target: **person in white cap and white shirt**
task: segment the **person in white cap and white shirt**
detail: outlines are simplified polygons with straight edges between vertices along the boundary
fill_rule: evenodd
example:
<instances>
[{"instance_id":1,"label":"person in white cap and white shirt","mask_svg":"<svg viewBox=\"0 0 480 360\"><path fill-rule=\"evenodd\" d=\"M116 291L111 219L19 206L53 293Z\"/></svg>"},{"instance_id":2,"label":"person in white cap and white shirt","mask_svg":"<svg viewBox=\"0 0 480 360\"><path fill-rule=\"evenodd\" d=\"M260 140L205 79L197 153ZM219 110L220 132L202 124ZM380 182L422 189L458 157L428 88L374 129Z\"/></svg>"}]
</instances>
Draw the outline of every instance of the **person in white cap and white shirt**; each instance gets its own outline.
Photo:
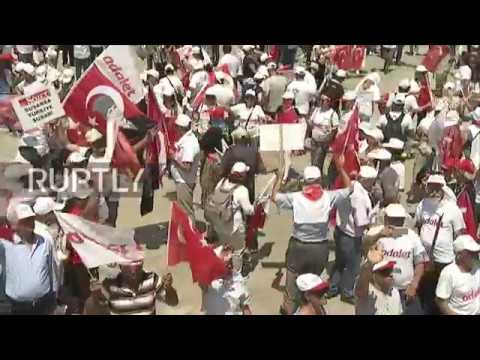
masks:
<instances>
[{"instance_id":1,"label":"person in white cap and white shirt","mask_svg":"<svg viewBox=\"0 0 480 360\"><path fill-rule=\"evenodd\" d=\"M284 174L277 177L277 182L272 193L272 199L279 209L293 210L293 232L290 238L286 258L287 273L286 278L286 291L284 300L283 309L287 314L292 314L298 302L298 290L295 283L297 276L303 273L312 273L320 276L327 265L329 252L328 245L328 227L330 211L351 194L353 190L350 180L343 167L343 159L337 157L336 161L337 169L344 183L347 187L343 189L332 191L323 190L321 184L321 172L319 168L314 166L309 166L304 169L304 185L302 191L291 193L277 193Z\"/></svg>"},{"instance_id":2,"label":"person in white cap and white shirt","mask_svg":"<svg viewBox=\"0 0 480 360\"><path fill-rule=\"evenodd\" d=\"M480 245L469 235L461 235L454 242L455 261L443 269L440 275L436 289L436 302L440 310L440 313L444 315L480 315L480 270L479 261Z\"/></svg>"},{"instance_id":3,"label":"person in white cap and white shirt","mask_svg":"<svg viewBox=\"0 0 480 360\"><path fill-rule=\"evenodd\" d=\"M90 49L90 45L74 45L74 64L76 71L76 79L78 80L83 72L87 69L90 64L90 60L91 54Z\"/></svg>"},{"instance_id":4,"label":"person in white cap and white shirt","mask_svg":"<svg viewBox=\"0 0 480 360\"><path fill-rule=\"evenodd\" d=\"M454 261L455 257L453 247L453 243L458 236L462 235L465 229L465 224L462 213L456 203L445 199L445 194L443 189L446 185L445 178L441 175L430 175L427 181L427 186L426 190L428 197L421 201L418 206L416 211L415 218L416 225L419 230L420 238L429 256L430 262L427 268L427 272L422 280L419 293L422 303L423 308L426 314L434 314L439 312L434 303L435 290L440 273L446 266Z\"/></svg>"},{"instance_id":5,"label":"person in white cap and white shirt","mask_svg":"<svg viewBox=\"0 0 480 360\"><path fill-rule=\"evenodd\" d=\"M5 272L5 293L10 304L12 314L39 314L46 315L54 312L56 305L56 298L57 280L54 268L53 254L54 250L50 241L43 236L35 232L35 213L28 204L18 204L15 208L15 216L16 220L12 225L14 230L13 241L8 241L0 238L0 246L4 255L5 263L1 265Z\"/></svg>"},{"instance_id":6,"label":"person in white cap and white shirt","mask_svg":"<svg viewBox=\"0 0 480 360\"><path fill-rule=\"evenodd\" d=\"M242 251L245 247L245 242L247 227L246 218L254 213L254 207L249 198L249 193L246 185L247 175L250 169L244 162L236 162L231 169L230 174L226 177L220 180L216 187L213 197L213 200L218 193L227 194L231 194L230 210L233 214L231 221L225 222L220 221L212 223L212 227L213 233L211 234L219 245L227 245L232 248L235 252ZM208 221L207 208L205 216ZM211 204L208 206L215 206L218 204Z\"/></svg>"},{"instance_id":7,"label":"person in white cap and white shirt","mask_svg":"<svg viewBox=\"0 0 480 360\"><path fill-rule=\"evenodd\" d=\"M173 89L176 99L179 104L182 104L183 98L185 95L185 90L183 85L181 81L175 73L175 70L172 64L167 64L165 67L165 76L159 80L158 84L153 88L156 97L159 104L163 104L163 96L167 89Z\"/></svg>"},{"instance_id":8,"label":"person in white cap and white shirt","mask_svg":"<svg viewBox=\"0 0 480 360\"><path fill-rule=\"evenodd\" d=\"M408 138L414 138L415 126L410 115L405 112L405 95L403 94L397 93L392 103L390 110L385 113L386 114L381 115L378 121L378 126L382 129L384 136L387 141L391 138L396 138L405 142Z\"/></svg>"},{"instance_id":9,"label":"person in white cap and white shirt","mask_svg":"<svg viewBox=\"0 0 480 360\"><path fill-rule=\"evenodd\" d=\"M33 64L33 57L34 45L16 45L16 50L19 54L18 58L20 62Z\"/></svg>"},{"instance_id":10,"label":"person in white cap and white shirt","mask_svg":"<svg viewBox=\"0 0 480 360\"><path fill-rule=\"evenodd\" d=\"M423 311L418 297L417 292L419 285L424 273L424 266L428 259L426 251L418 235L412 230L404 226L407 215L406 211L402 205L397 203L388 205L385 209L384 225L371 228L366 235L365 242L365 246L369 248L377 243L381 245L383 249L384 260L396 262L393 271L393 286L399 291L402 302L403 310L403 315L422 315Z\"/></svg>"},{"instance_id":11,"label":"person in white cap and white shirt","mask_svg":"<svg viewBox=\"0 0 480 360\"><path fill-rule=\"evenodd\" d=\"M179 203L188 213L193 221L195 218L193 204L193 192L195 187L197 174L200 161L200 148L199 143L191 128L191 120L187 115L179 114L175 122L176 128L180 138L175 144L175 151L171 150L168 154L168 158L172 161L171 170L172 177L176 185L177 199Z\"/></svg>"},{"instance_id":12,"label":"person in white cap and white shirt","mask_svg":"<svg viewBox=\"0 0 480 360\"><path fill-rule=\"evenodd\" d=\"M392 160L389 166L396 171L399 177L399 191L405 191L405 166L402 160L402 155L404 148L404 142L398 139L394 138L390 138L390 139L387 143L383 143L383 147L389 150L392 154Z\"/></svg>"},{"instance_id":13,"label":"person in white cap and white shirt","mask_svg":"<svg viewBox=\"0 0 480 360\"><path fill-rule=\"evenodd\" d=\"M245 128L249 134L253 139L257 139L259 136L259 125L265 122L266 116L261 106L257 104L257 99L254 90L250 89L246 91L244 98L246 102L240 103L231 107L231 111L235 118L235 127L241 126Z\"/></svg>"},{"instance_id":14,"label":"person in white cap and white shirt","mask_svg":"<svg viewBox=\"0 0 480 360\"><path fill-rule=\"evenodd\" d=\"M341 100L341 105L339 123L338 129L340 133L344 130L350 119L353 113L356 100L356 92L351 90L345 92Z\"/></svg>"},{"instance_id":15,"label":"person in white cap and white shirt","mask_svg":"<svg viewBox=\"0 0 480 360\"><path fill-rule=\"evenodd\" d=\"M375 110L375 104L381 100L381 95L379 86L381 79L379 73L371 73L364 77L360 82L355 89L357 97L357 103L359 107L359 110L361 121L366 122L370 122Z\"/></svg>"},{"instance_id":16,"label":"person in white cap and white shirt","mask_svg":"<svg viewBox=\"0 0 480 360\"><path fill-rule=\"evenodd\" d=\"M355 315L401 315L403 311L401 300L399 292L394 286L393 271L395 267L395 261L384 260L383 249L381 245L377 243L368 250L367 259L362 267L355 286L355 294L356 298L355 305Z\"/></svg>"},{"instance_id":17,"label":"person in white cap and white shirt","mask_svg":"<svg viewBox=\"0 0 480 360\"><path fill-rule=\"evenodd\" d=\"M324 307L327 303L326 294L329 288L329 283L316 274L307 273L297 276L296 285L300 293L300 305L293 315L327 315L326 311Z\"/></svg>"},{"instance_id":18,"label":"person in white cap and white shirt","mask_svg":"<svg viewBox=\"0 0 480 360\"><path fill-rule=\"evenodd\" d=\"M295 80L290 83L287 87L287 92L293 93L295 97L295 102L297 110L300 116L304 118L308 116L310 109L310 103L313 99L316 92L316 88L312 87L305 79L305 74L304 69L298 67L295 71Z\"/></svg>"},{"instance_id":19,"label":"person in white cap and white shirt","mask_svg":"<svg viewBox=\"0 0 480 360\"><path fill-rule=\"evenodd\" d=\"M378 173L375 168L368 166L362 166L360 170L358 182L354 182L353 193L347 198L337 204L336 226L334 234L335 246L335 261L332 272L331 279L331 287L329 293L329 297L333 297L341 293L341 300L348 303L354 303L354 283L360 269L362 244L362 238L365 231L371 223L372 213L373 208L369 193L372 189Z\"/></svg>"},{"instance_id":20,"label":"person in white cap and white shirt","mask_svg":"<svg viewBox=\"0 0 480 360\"><path fill-rule=\"evenodd\" d=\"M359 153L358 153L361 164L367 164L369 161L368 157L368 153L375 149L379 148L384 138L383 133L377 126L373 126L369 123L362 122L359 126L360 136Z\"/></svg>"},{"instance_id":21,"label":"person in white cap and white shirt","mask_svg":"<svg viewBox=\"0 0 480 360\"><path fill-rule=\"evenodd\" d=\"M216 72L215 74L217 82L216 84L212 85L209 89L211 93L215 94L218 106L225 107L229 107L235 105L235 95L234 90L233 79L223 72Z\"/></svg>"},{"instance_id":22,"label":"person in white cap and white shirt","mask_svg":"<svg viewBox=\"0 0 480 360\"><path fill-rule=\"evenodd\" d=\"M199 62L194 65L192 72L190 76L189 90L189 94L186 94L189 99L194 99L198 92L208 83L209 79L208 73L205 70L205 68L201 62Z\"/></svg>"},{"instance_id":23,"label":"person in white cap and white shirt","mask_svg":"<svg viewBox=\"0 0 480 360\"><path fill-rule=\"evenodd\" d=\"M224 54L219 61L218 66L227 65L229 70L230 76L235 80L236 80L239 73L241 67L241 63L240 58L232 53L232 45L223 45L223 54Z\"/></svg>"}]
</instances>

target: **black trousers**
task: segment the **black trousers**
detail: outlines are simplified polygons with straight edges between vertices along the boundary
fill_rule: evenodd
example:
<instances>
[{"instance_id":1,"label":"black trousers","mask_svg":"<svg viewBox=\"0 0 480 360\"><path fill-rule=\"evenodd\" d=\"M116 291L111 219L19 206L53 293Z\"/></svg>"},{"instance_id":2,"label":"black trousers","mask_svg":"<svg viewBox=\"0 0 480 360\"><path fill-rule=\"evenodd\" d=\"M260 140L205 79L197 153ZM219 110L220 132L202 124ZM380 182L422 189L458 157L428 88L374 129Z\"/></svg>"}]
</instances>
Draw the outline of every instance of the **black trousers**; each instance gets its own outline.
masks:
<instances>
[{"instance_id":1,"label":"black trousers","mask_svg":"<svg viewBox=\"0 0 480 360\"><path fill-rule=\"evenodd\" d=\"M62 57L63 65L66 65L67 63L71 66L74 66L74 46L72 45L60 45L58 49L63 51Z\"/></svg>"},{"instance_id":2,"label":"black trousers","mask_svg":"<svg viewBox=\"0 0 480 360\"><path fill-rule=\"evenodd\" d=\"M403 49L404 45L397 45L396 58L396 65L398 65L400 64L403 53Z\"/></svg>"},{"instance_id":3,"label":"black trousers","mask_svg":"<svg viewBox=\"0 0 480 360\"><path fill-rule=\"evenodd\" d=\"M47 315L52 314L55 308L56 302L56 298L54 293L48 293L39 299L29 302L19 302L12 299L8 299L11 305L11 314L16 315Z\"/></svg>"}]
</instances>

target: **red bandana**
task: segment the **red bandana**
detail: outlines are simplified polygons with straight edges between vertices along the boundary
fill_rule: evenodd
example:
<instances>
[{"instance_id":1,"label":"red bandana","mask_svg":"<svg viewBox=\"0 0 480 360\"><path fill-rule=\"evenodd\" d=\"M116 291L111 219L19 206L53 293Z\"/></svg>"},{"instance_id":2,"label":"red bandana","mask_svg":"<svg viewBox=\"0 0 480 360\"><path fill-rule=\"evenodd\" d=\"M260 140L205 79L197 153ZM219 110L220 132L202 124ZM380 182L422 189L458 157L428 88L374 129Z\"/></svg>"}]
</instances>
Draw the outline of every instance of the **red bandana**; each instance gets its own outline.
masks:
<instances>
[{"instance_id":1,"label":"red bandana","mask_svg":"<svg viewBox=\"0 0 480 360\"><path fill-rule=\"evenodd\" d=\"M312 185L308 185L303 188L303 195L308 199L312 201L316 201L316 200L320 199L323 194L323 190L320 184L314 184Z\"/></svg>"}]
</instances>

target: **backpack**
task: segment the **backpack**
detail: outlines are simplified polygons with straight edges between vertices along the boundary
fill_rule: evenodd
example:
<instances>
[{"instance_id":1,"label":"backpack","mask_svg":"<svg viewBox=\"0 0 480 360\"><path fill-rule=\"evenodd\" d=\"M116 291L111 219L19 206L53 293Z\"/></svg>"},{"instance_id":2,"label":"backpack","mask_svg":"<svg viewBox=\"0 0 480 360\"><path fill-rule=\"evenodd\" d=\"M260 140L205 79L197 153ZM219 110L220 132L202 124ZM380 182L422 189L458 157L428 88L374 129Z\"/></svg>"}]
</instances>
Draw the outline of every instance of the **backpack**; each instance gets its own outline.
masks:
<instances>
[{"instance_id":1,"label":"backpack","mask_svg":"<svg viewBox=\"0 0 480 360\"><path fill-rule=\"evenodd\" d=\"M222 185L216 188L213 193L208 196L205 206L204 213L205 219L215 228L217 224L226 224L230 225L231 222L233 228L233 218L235 210L233 207L233 192L241 185L235 185L232 189L227 191L222 188L226 179L222 180Z\"/></svg>"}]
</instances>

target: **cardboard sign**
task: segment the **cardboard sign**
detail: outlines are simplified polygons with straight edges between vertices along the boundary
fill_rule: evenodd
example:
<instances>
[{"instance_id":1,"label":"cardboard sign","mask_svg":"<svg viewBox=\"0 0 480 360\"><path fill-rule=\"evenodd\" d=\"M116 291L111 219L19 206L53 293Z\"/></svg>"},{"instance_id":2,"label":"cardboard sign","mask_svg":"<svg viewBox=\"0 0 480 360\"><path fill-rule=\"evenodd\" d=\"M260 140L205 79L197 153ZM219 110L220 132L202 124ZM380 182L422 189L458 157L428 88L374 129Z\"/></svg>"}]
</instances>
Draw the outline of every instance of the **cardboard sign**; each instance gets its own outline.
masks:
<instances>
[{"instance_id":1,"label":"cardboard sign","mask_svg":"<svg viewBox=\"0 0 480 360\"><path fill-rule=\"evenodd\" d=\"M276 124L272 125L260 125L260 151L284 151L303 150L306 130L306 124Z\"/></svg>"},{"instance_id":2,"label":"cardboard sign","mask_svg":"<svg viewBox=\"0 0 480 360\"><path fill-rule=\"evenodd\" d=\"M12 105L24 131L26 131L38 128L42 125L65 115L65 112L61 104L57 92L51 87L45 87L32 94L12 99Z\"/></svg>"}]
</instances>

